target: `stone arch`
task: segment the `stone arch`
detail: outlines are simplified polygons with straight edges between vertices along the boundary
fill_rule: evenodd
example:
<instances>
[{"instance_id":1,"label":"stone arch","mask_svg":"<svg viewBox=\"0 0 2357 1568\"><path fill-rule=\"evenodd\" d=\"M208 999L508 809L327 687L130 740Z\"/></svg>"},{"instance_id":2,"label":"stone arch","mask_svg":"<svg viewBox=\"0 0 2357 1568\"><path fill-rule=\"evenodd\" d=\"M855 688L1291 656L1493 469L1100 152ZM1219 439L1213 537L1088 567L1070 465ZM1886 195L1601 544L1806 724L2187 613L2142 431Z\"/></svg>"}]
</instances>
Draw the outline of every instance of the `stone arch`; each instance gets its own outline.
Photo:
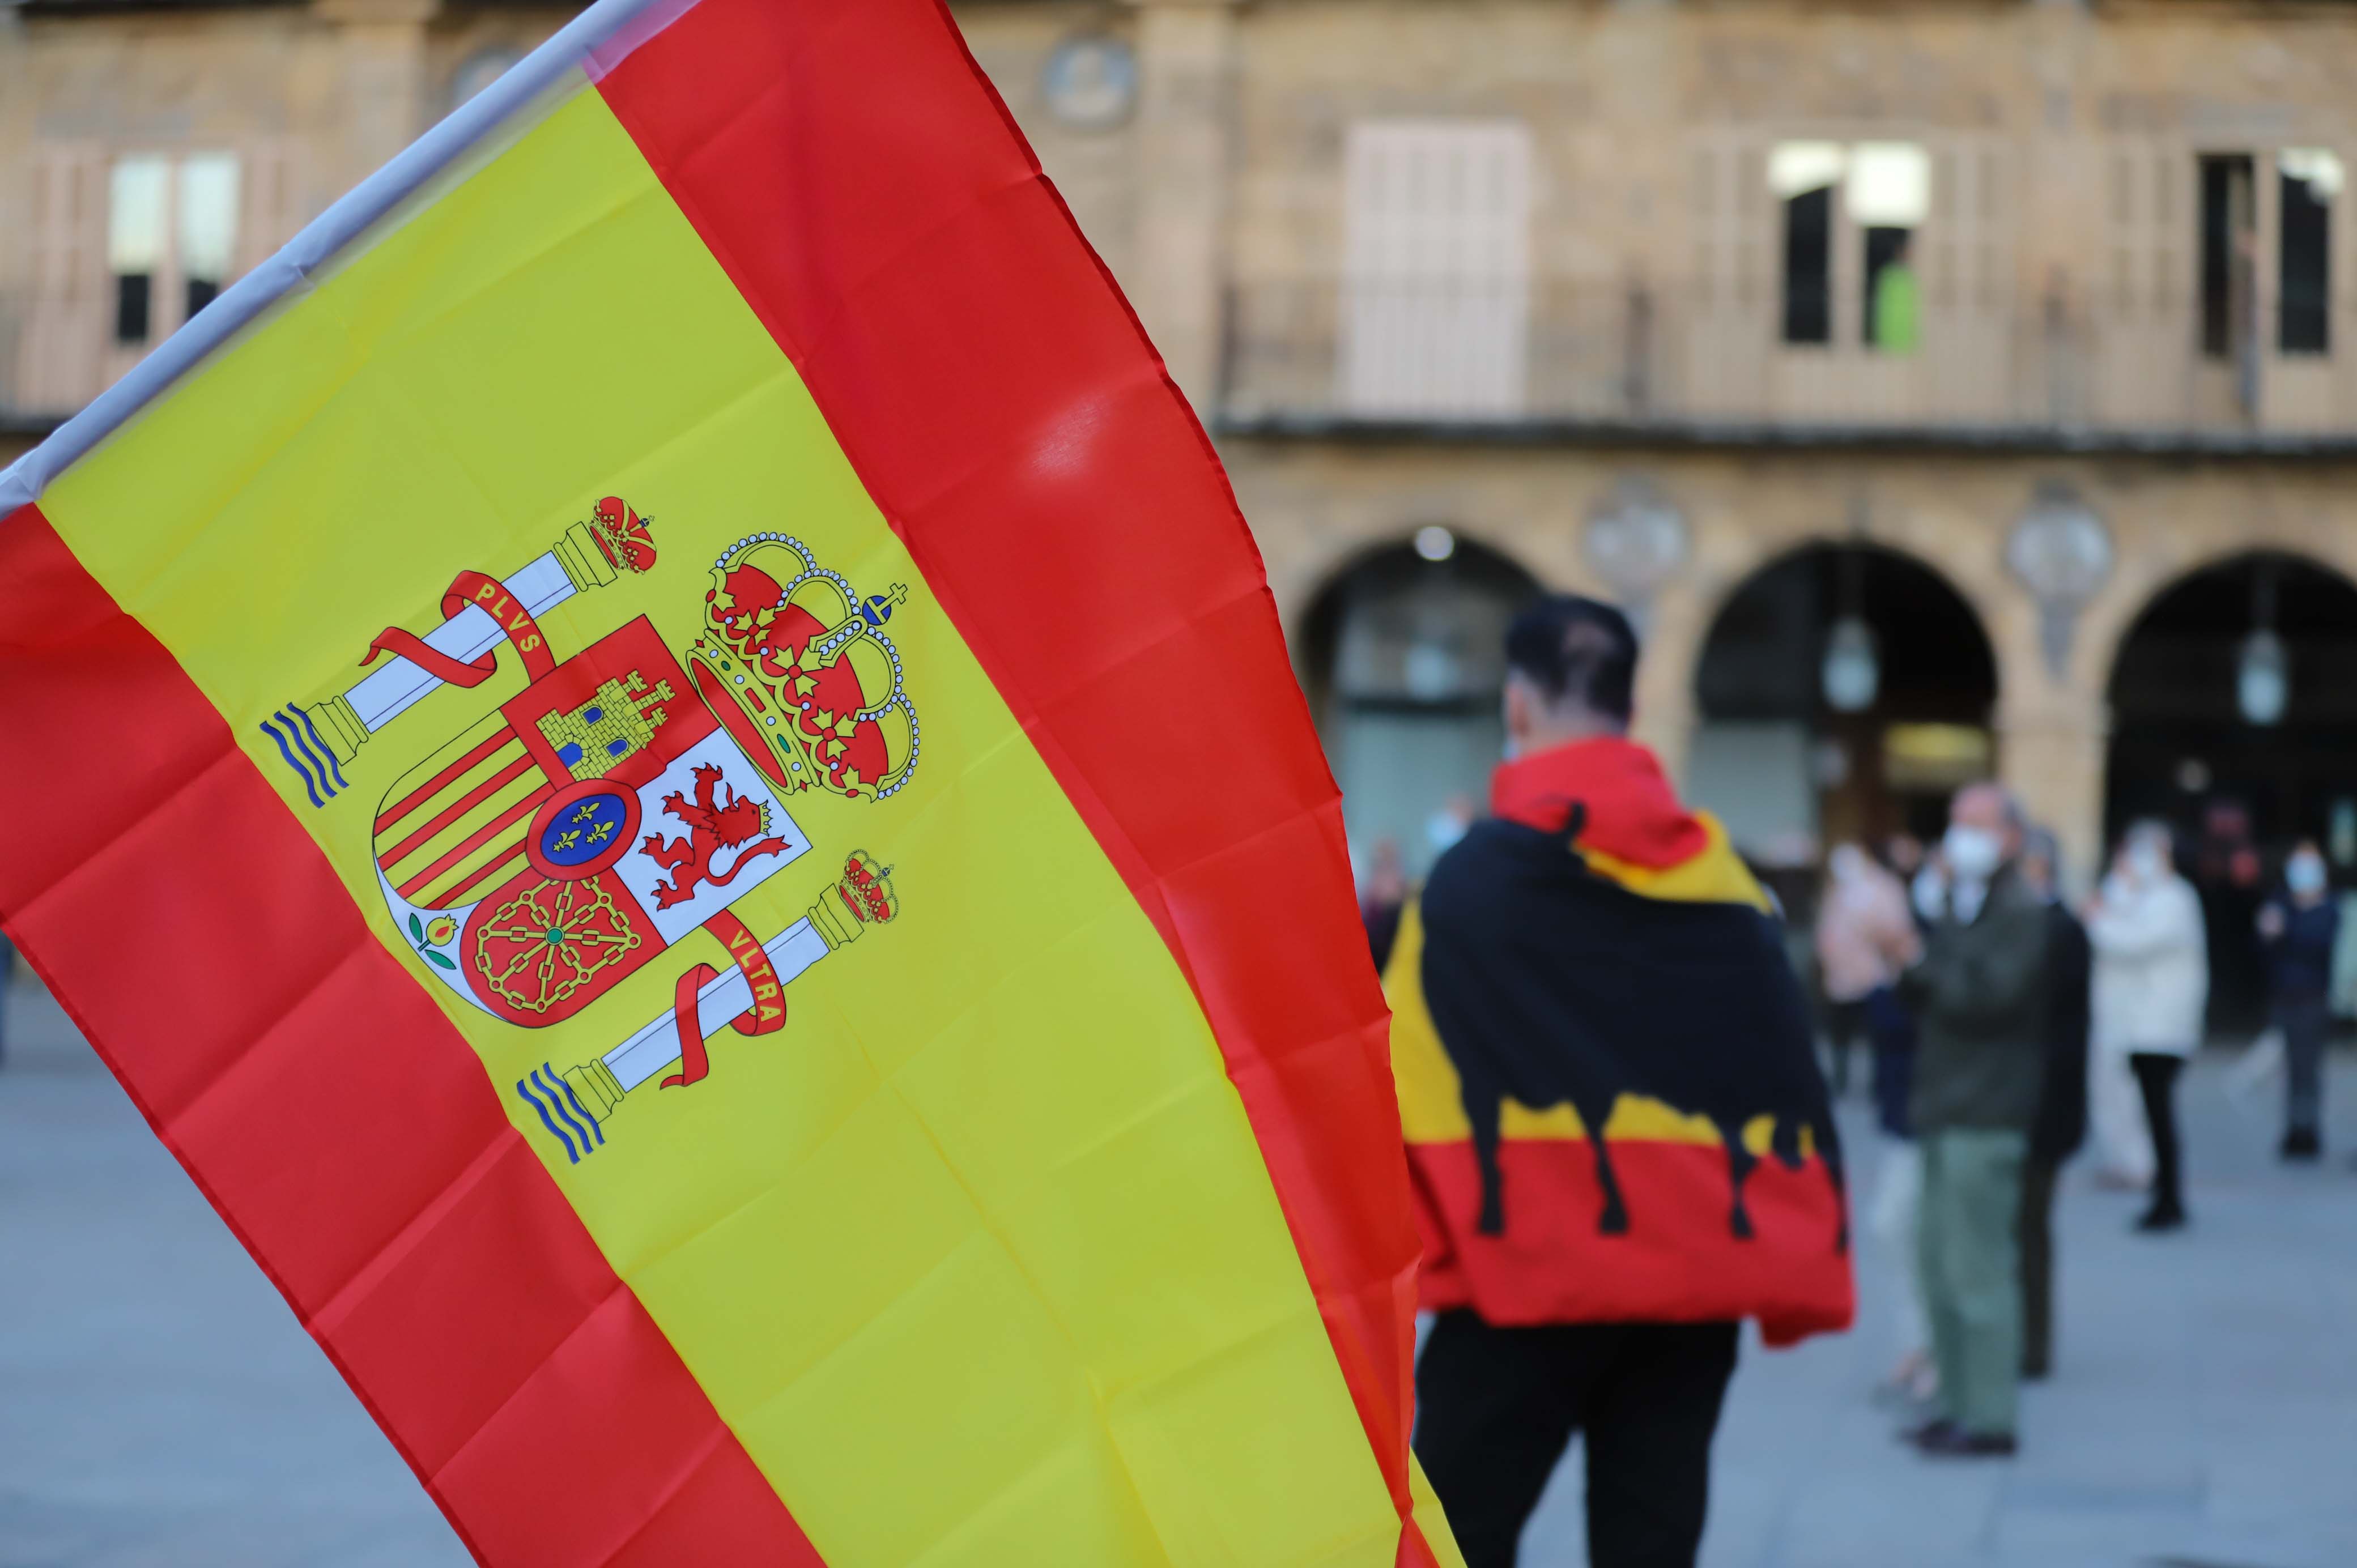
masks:
<instances>
[{"instance_id":1,"label":"stone arch","mask_svg":"<svg viewBox=\"0 0 2357 1568\"><path fill-rule=\"evenodd\" d=\"M2255 557L2275 557L2305 564L2357 587L2357 530L2255 525L2229 535L2187 541L2138 538L2138 548L2126 555L2113 581L2083 618L2080 635L2093 662L2091 672L2107 689L2126 643L2163 598L2202 575Z\"/></svg>"},{"instance_id":2,"label":"stone arch","mask_svg":"<svg viewBox=\"0 0 2357 1568\"><path fill-rule=\"evenodd\" d=\"M1960 783L1991 773L1997 749L1994 727L2003 682L1996 649L1977 608L1947 575L1915 553L1876 540L1835 537L1803 542L1770 554L1718 594L1693 647L1694 734L1685 771L1690 794L1722 815L1738 843L1762 864L1800 871L1813 865L1824 842L1938 832L1947 795ZM1826 677L1845 621L1865 628L1859 648L1842 663L1855 673L1872 670L1875 680L1836 702Z\"/></svg>"},{"instance_id":3,"label":"stone arch","mask_svg":"<svg viewBox=\"0 0 2357 1568\"><path fill-rule=\"evenodd\" d=\"M1823 490L1773 468L1756 484L1741 489L1733 474L1696 495L1687 512L1693 533L1692 559L1649 607L1646 667L1641 671L1638 732L1681 778L1698 714L1692 703L1703 647L1722 608L1754 575L1781 560L1813 548L1865 547L1894 552L1935 575L1970 608L1994 652L2002 705L2015 703L2026 692L2021 660L2036 655L2035 611L2005 577L1993 518L2002 515L2011 491L1988 486L1972 471L1958 473L1941 504L1868 504L1867 492L1879 474L1870 473L1848 513L1828 510ZM2009 708L2001 705L1996 723L2007 728Z\"/></svg>"},{"instance_id":4,"label":"stone arch","mask_svg":"<svg viewBox=\"0 0 2357 1568\"><path fill-rule=\"evenodd\" d=\"M1430 523L1415 533L1359 551L1333 572L1310 600L1293 630L1294 659L1343 798L1345 819L1357 851L1386 839L1398 843L1410 873L1420 872L1437 845L1427 826L1459 796L1478 807L1503 740L1500 713L1503 631L1513 612L1540 591L1539 580L1511 555Z\"/></svg>"},{"instance_id":5,"label":"stone arch","mask_svg":"<svg viewBox=\"0 0 2357 1568\"><path fill-rule=\"evenodd\" d=\"M2107 840L2135 817L2159 817L2176 826L2210 923L2213 1028L2233 1033L2255 1029L2264 1020L2264 988L2251 928L2282 853L2298 837L2318 838L2344 885L2357 881L2357 582L2347 570L2304 552L2244 547L2210 550L2150 592L2113 643L2104 695L2111 720L2104 757L2104 819ZM2242 680L2253 637L2263 627L2289 658L2280 712L2252 707Z\"/></svg>"}]
</instances>

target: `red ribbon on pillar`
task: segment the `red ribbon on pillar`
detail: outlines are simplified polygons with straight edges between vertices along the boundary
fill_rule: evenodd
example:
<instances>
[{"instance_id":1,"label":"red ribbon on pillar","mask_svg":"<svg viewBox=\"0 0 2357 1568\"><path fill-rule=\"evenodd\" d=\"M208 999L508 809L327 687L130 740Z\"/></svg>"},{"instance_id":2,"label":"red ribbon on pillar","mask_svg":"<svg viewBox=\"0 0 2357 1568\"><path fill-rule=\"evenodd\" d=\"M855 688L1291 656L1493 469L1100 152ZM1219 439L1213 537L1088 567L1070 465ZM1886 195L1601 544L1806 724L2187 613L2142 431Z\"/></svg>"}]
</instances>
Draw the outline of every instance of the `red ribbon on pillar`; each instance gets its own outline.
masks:
<instances>
[{"instance_id":1,"label":"red ribbon on pillar","mask_svg":"<svg viewBox=\"0 0 2357 1568\"><path fill-rule=\"evenodd\" d=\"M472 606L488 613L520 655L529 680L536 681L554 671L554 660L533 617L518 603L500 581L479 572L462 571L454 579L442 598L441 610L446 621ZM457 660L432 648L422 639L400 627L388 627L374 639L360 664L366 666L382 652L406 659L439 681L466 689L479 685L496 671L496 654L489 650L471 662Z\"/></svg>"},{"instance_id":2,"label":"red ribbon on pillar","mask_svg":"<svg viewBox=\"0 0 2357 1568\"><path fill-rule=\"evenodd\" d=\"M730 1022L730 1026L748 1036L770 1034L783 1026L786 1017L781 984L760 941L734 913L723 908L704 922L704 929L721 943L750 985L754 999L752 1006ZM662 1079L662 1089L695 1083L708 1075L709 1063L696 1004L701 988L719 972L711 965L697 962L681 975L674 988L674 1024L680 1043L681 1071Z\"/></svg>"}]
</instances>

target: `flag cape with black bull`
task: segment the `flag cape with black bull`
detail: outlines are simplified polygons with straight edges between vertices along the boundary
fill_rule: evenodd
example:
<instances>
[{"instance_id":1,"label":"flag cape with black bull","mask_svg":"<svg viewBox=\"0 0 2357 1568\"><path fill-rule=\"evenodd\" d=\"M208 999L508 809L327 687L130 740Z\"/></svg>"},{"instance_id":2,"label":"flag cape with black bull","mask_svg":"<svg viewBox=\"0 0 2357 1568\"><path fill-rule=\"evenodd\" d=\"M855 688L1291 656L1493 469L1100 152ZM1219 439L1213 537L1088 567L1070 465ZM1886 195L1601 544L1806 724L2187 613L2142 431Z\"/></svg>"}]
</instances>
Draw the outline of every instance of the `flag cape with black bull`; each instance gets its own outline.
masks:
<instances>
[{"instance_id":1,"label":"flag cape with black bull","mask_svg":"<svg viewBox=\"0 0 2357 1568\"><path fill-rule=\"evenodd\" d=\"M1848 1326L1854 1305L1840 1152L1803 998L1767 897L1708 814L1683 811L1649 751L1605 738L1556 748L1500 768L1493 788L1493 811L1443 856L1403 924L1387 972L1394 1065L1425 1242L1424 1305L1470 1306L1493 1324L1757 1319L1770 1344Z\"/></svg>"},{"instance_id":2,"label":"flag cape with black bull","mask_svg":"<svg viewBox=\"0 0 2357 1568\"><path fill-rule=\"evenodd\" d=\"M0 480L0 919L486 1564L1433 1564L1458 1561L1406 1446L1416 1244L1378 993L1354 916L1338 804L1289 666L1261 565L1210 443L934 0L606 0L335 208Z\"/></svg>"}]
</instances>

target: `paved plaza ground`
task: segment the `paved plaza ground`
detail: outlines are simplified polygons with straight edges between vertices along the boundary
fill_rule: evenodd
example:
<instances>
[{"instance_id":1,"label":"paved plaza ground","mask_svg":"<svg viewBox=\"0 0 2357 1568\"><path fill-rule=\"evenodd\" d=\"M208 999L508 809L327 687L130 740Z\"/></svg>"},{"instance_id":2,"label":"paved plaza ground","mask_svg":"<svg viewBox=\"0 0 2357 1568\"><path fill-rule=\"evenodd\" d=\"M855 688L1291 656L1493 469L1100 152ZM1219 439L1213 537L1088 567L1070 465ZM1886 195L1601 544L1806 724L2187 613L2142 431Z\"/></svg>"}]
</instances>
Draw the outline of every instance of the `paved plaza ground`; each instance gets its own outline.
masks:
<instances>
[{"instance_id":1,"label":"paved plaza ground","mask_svg":"<svg viewBox=\"0 0 2357 1568\"><path fill-rule=\"evenodd\" d=\"M1891 1442L1896 1417L1868 1397L1893 1354L1881 1263L1866 1259L1860 1329L1783 1353L1748 1347L1719 1440L1707 1568L2346 1568L2357 1560L2357 1175L2341 1165L2287 1172L2272 1163L2273 1089L2237 1101L2222 1064L2204 1063L2188 1086L2196 1229L2176 1239L2130 1238L2131 1199L2068 1179L2060 1218L2061 1326L2057 1378L2029 1393L2020 1460L1933 1467ZM8 999L9 1058L0 1071L0 1568L456 1568L468 1561L400 1461L49 1000L26 985ZM1526 1568L1581 1564L1577 1461L1566 1466L1527 1539ZM2339 1148L2357 1147L2356 1063L2342 1065Z\"/></svg>"}]
</instances>

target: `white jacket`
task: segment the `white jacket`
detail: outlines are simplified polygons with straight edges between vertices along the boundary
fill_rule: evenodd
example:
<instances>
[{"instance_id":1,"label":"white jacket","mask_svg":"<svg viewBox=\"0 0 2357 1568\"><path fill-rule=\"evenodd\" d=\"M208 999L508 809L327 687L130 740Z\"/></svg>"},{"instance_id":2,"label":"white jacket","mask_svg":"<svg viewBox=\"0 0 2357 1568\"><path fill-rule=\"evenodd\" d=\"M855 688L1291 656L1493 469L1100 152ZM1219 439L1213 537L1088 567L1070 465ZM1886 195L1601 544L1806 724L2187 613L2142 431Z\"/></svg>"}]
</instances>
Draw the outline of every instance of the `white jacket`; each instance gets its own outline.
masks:
<instances>
[{"instance_id":1,"label":"white jacket","mask_svg":"<svg viewBox=\"0 0 2357 1568\"><path fill-rule=\"evenodd\" d=\"M2203 1039L2208 985L2205 924L2198 896L2188 883L2173 874L2149 883L2133 883L2116 876L2105 880L2100 903L2085 927L2093 950L2092 1007L2092 1042L2100 1049L2189 1055Z\"/></svg>"}]
</instances>

